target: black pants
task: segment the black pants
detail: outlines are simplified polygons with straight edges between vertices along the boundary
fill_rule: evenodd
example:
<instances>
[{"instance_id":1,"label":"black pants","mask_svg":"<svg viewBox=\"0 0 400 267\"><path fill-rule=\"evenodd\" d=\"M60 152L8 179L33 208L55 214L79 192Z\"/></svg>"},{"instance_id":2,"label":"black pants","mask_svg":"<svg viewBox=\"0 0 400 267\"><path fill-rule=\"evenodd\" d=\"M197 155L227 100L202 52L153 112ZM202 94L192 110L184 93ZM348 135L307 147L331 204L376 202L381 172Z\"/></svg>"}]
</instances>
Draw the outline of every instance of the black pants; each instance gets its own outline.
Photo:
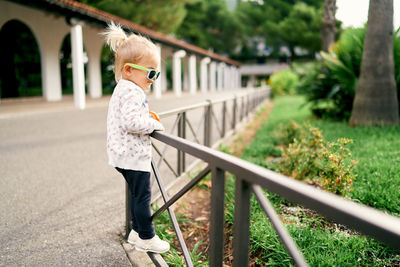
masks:
<instances>
[{"instance_id":1,"label":"black pants","mask_svg":"<svg viewBox=\"0 0 400 267\"><path fill-rule=\"evenodd\" d=\"M151 220L151 208L150 210L151 198L150 172L137 171L131 170L122 169L117 167L116 169L122 174L126 181L130 190L130 198L131 206L130 204L132 219L132 229L136 231L141 239L150 239L155 236L154 226Z\"/></svg>"}]
</instances>

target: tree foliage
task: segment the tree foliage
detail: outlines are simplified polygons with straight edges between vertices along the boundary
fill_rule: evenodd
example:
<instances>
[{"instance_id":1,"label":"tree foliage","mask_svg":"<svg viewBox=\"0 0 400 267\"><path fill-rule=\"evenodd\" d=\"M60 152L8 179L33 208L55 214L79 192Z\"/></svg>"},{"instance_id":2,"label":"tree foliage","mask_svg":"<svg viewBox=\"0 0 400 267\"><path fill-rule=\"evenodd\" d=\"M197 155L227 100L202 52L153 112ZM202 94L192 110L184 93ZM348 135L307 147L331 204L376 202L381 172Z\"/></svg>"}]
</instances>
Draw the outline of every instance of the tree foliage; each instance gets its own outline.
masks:
<instances>
[{"instance_id":1,"label":"tree foliage","mask_svg":"<svg viewBox=\"0 0 400 267\"><path fill-rule=\"evenodd\" d=\"M294 48L299 47L307 50L311 53L321 50L321 43L320 30L322 22L322 0L298 0L300 1L290 0L285 1L279 0L271 0L261 2L251 1L241 2L238 9L240 20L245 26L245 32L247 37L261 37L265 42L271 46L280 46L285 45L290 49L293 56L295 57ZM276 49L274 53L279 53Z\"/></svg>"},{"instance_id":2,"label":"tree foliage","mask_svg":"<svg viewBox=\"0 0 400 267\"><path fill-rule=\"evenodd\" d=\"M318 52L321 48L321 40L319 32L321 25L321 11L315 8L304 3L297 3L290 12L288 16L280 22L277 26L279 33L280 38L291 48L298 46L309 50L313 52Z\"/></svg>"},{"instance_id":3,"label":"tree foliage","mask_svg":"<svg viewBox=\"0 0 400 267\"><path fill-rule=\"evenodd\" d=\"M192 0L154 0L150 1L140 0L81 0L79 1L110 13L126 19L144 26L151 29L167 34L174 33L182 22L186 15L186 11L185 4L194 1Z\"/></svg>"},{"instance_id":4,"label":"tree foliage","mask_svg":"<svg viewBox=\"0 0 400 267\"><path fill-rule=\"evenodd\" d=\"M174 34L179 38L205 49L209 49L236 59L245 59L249 57L256 57L263 56L263 50L258 47L260 43L266 42L268 47L276 47L271 50L273 55L279 56L279 47L285 44L290 50L295 57L294 48L299 47L305 49L312 55L321 48L321 39L319 34L322 21L322 12L323 0L279 0L257 1L240 1L235 10L228 10L226 0L155 0L151 1L145 0L79 0L82 2L155 30L168 34Z\"/></svg>"},{"instance_id":5,"label":"tree foliage","mask_svg":"<svg viewBox=\"0 0 400 267\"><path fill-rule=\"evenodd\" d=\"M177 37L187 41L205 49L211 49L218 53L230 55L234 54L234 49L243 39L243 27L236 15L236 11L228 11L225 0L198 0L186 3L187 14L185 18L176 33Z\"/></svg>"}]
</instances>

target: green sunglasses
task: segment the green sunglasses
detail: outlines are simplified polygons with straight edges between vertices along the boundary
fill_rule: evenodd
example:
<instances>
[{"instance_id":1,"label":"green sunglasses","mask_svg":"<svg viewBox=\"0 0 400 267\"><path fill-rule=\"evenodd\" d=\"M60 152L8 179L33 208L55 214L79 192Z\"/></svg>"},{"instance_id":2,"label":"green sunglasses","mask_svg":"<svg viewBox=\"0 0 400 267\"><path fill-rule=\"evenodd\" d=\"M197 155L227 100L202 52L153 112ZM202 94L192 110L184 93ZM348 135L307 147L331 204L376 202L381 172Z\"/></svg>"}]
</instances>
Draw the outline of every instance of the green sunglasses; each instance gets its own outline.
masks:
<instances>
[{"instance_id":1,"label":"green sunglasses","mask_svg":"<svg viewBox=\"0 0 400 267\"><path fill-rule=\"evenodd\" d=\"M142 70L147 71L147 78L150 80L155 80L159 77L160 73L161 72L154 70L156 69L149 69L145 67L140 66L132 63L127 63L124 65L127 65L134 68Z\"/></svg>"}]
</instances>

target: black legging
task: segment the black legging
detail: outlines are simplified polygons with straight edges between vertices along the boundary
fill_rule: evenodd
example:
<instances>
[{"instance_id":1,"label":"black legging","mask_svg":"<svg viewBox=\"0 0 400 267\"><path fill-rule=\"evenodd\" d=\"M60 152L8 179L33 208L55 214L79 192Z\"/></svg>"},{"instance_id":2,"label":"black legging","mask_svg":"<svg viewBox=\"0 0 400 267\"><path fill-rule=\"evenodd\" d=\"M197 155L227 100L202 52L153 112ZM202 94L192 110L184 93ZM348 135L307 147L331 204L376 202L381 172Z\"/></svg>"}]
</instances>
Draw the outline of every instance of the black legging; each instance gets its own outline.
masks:
<instances>
[{"instance_id":1,"label":"black legging","mask_svg":"<svg viewBox=\"0 0 400 267\"><path fill-rule=\"evenodd\" d=\"M155 236L154 227L151 218L151 207L150 209L151 199L150 172L137 171L131 170L122 169L117 167L116 169L122 174L128 184L129 190L130 188L131 206L130 204L132 219L132 229L136 231L141 239L150 239Z\"/></svg>"}]
</instances>

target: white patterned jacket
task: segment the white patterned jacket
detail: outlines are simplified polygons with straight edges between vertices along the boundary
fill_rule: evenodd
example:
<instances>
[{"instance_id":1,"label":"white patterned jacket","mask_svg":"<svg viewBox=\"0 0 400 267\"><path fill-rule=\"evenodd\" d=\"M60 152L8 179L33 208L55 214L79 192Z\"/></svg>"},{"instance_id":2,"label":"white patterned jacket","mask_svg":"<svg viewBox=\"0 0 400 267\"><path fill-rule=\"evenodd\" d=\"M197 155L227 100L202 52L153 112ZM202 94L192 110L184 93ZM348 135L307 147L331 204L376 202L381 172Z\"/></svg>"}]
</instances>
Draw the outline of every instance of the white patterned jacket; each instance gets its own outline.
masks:
<instances>
[{"instance_id":1,"label":"white patterned jacket","mask_svg":"<svg viewBox=\"0 0 400 267\"><path fill-rule=\"evenodd\" d=\"M121 79L116 86L109 103L107 122L107 152L110 165L124 169L143 171L151 172L151 159L152 151L150 135L154 130L164 130L163 125L149 116L148 100L143 90L138 86L132 82L127 80Z\"/></svg>"}]
</instances>

